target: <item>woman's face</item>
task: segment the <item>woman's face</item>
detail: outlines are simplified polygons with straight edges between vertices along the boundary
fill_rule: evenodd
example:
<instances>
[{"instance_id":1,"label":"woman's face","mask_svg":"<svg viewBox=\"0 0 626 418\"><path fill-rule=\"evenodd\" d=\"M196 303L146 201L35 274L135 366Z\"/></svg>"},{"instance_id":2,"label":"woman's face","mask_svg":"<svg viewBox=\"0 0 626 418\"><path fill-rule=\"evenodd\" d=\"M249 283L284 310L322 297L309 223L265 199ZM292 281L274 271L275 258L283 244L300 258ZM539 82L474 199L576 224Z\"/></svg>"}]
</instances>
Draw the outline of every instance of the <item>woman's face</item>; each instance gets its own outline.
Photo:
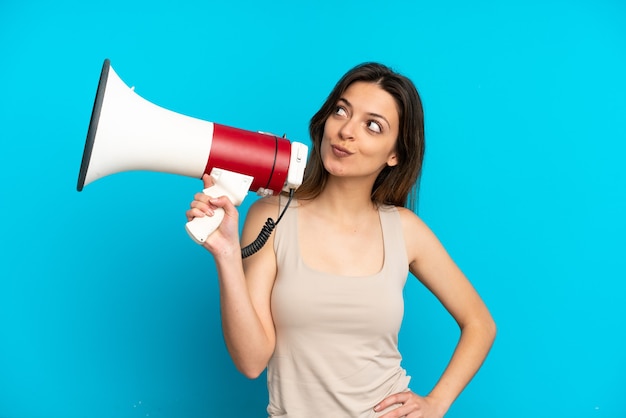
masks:
<instances>
[{"instance_id":1,"label":"woman's face","mask_svg":"<svg viewBox=\"0 0 626 418\"><path fill-rule=\"evenodd\" d=\"M336 104L335 111L326 121L320 149L323 163L326 169L331 175L343 177L372 177L374 180L386 165L393 166L397 165L396 143L399 130L399 117L396 102L392 96L376 84L367 82L355 82L348 87Z\"/></svg>"}]
</instances>

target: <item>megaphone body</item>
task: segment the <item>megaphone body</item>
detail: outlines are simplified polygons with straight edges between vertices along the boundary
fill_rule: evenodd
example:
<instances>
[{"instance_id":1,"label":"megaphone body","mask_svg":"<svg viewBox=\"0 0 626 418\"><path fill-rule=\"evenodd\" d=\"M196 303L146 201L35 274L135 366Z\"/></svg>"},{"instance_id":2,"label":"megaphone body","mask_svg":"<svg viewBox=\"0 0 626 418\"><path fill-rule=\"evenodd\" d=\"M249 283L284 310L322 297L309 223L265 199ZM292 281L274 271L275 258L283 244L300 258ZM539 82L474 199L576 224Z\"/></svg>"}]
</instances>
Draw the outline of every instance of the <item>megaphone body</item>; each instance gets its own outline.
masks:
<instances>
[{"instance_id":1,"label":"megaphone body","mask_svg":"<svg viewBox=\"0 0 626 418\"><path fill-rule=\"evenodd\" d=\"M80 168L77 190L81 191L85 185L114 173L139 170L176 174L200 179L206 173L211 175L215 184L203 192L214 197L225 195L236 205L240 205L250 190L262 195L270 195L294 189L301 184L307 157L308 147L303 144L270 134L239 129L183 115L158 106L144 99L127 86L114 71L108 59L103 64ZM194 219L186 225L187 231L196 242L201 243L220 225L224 210L218 209L214 216Z\"/></svg>"}]
</instances>

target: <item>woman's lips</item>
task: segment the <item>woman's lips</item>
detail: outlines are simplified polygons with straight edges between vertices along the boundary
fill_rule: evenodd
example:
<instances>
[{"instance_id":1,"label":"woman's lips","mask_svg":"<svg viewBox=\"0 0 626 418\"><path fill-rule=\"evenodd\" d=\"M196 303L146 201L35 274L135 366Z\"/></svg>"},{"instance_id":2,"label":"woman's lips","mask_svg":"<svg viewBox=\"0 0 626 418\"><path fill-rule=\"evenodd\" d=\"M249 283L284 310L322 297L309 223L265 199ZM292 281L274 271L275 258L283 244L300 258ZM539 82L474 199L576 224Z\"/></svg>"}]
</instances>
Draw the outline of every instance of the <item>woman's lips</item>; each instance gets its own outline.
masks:
<instances>
[{"instance_id":1,"label":"woman's lips","mask_svg":"<svg viewBox=\"0 0 626 418\"><path fill-rule=\"evenodd\" d=\"M353 153L342 147L341 146L333 145L331 147L334 154L335 155L340 158L347 157L353 154Z\"/></svg>"}]
</instances>

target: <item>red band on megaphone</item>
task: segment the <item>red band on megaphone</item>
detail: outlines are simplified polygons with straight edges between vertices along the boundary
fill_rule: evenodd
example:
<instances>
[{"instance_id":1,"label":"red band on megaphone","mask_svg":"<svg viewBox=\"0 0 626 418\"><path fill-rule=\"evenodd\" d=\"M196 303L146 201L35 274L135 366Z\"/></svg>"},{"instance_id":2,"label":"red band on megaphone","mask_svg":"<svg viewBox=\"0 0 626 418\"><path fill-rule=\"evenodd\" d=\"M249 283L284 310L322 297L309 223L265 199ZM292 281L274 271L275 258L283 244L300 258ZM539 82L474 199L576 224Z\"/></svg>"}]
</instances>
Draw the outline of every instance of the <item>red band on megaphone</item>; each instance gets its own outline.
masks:
<instances>
[{"instance_id":1,"label":"red band on megaphone","mask_svg":"<svg viewBox=\"0 0 626 418\"><path fill-rule=\"evenodd\" d=\"M276 194L281 191L285 183L289 169L291 145L289 140L268 134L253 132L214 123L213 139L205 173L210 173L213 168L220 168L254 177L250 190L255 192L262 188L271 190Z\"/></svg>"}]
</instances>

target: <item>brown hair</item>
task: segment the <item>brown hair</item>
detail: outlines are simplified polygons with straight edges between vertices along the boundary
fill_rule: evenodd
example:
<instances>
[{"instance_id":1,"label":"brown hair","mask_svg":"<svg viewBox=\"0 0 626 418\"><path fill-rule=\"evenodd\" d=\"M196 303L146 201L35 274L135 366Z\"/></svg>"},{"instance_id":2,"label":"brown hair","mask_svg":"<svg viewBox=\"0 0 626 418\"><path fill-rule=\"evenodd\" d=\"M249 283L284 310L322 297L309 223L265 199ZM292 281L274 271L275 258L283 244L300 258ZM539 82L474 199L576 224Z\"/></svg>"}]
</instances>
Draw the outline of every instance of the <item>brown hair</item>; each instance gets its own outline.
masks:
<instances>
[{"instance_id":1,"label":"brown hair","mask_svg":"<svg viewBox=\"0 0 626 418\"><path fill-rule=\"evenodd\" d=\"M320 153L320 148L326 120L334 111L337 103L341 96L352 83L359 81L374 83L390 94L396 100L399 116L399 132L396 144L398 162L397 166L387 166L380 173L374 183L371 194L372 201L376 204L387 204L415 209L425 148L424 129L424 118L421 100L413 83L406 77L395 72L388 67L378 63L365 63L356 66L346 73L337 83L322 106L312 118L309 127L312 144L309 160L306 167L303 182L296 192L296 197L303 200L312 199L318 196L325 186L329 174L324 168Z\"/></svg>"}]
</instances>

